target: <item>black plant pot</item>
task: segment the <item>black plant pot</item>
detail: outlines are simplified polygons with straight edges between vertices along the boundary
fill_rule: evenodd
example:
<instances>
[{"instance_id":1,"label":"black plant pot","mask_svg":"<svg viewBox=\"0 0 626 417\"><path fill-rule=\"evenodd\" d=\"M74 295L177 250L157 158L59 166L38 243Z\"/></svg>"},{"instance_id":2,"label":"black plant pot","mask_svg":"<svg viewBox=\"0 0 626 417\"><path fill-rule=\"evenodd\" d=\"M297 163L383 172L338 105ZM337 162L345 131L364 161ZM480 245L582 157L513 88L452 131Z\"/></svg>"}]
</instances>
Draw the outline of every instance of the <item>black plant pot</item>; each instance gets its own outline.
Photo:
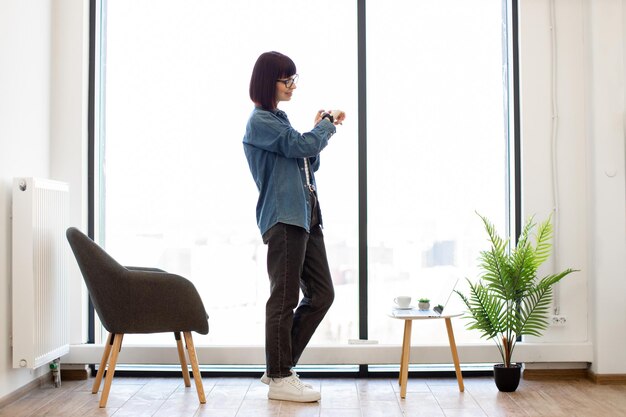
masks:
<instances>
[{"instance_id":1,"label":"black plant pot","mask_svg":"<svg viewBox=\"0 0 626 417\"><path fill-rule=\"evenodd\" d=\"M514 392L517 388L519 384L521 375L521 364L511 364L511 367L505 367L504 364L495 364L494 367L494 377L495 383L500 392Z\"/></svg>"}]
</instances>

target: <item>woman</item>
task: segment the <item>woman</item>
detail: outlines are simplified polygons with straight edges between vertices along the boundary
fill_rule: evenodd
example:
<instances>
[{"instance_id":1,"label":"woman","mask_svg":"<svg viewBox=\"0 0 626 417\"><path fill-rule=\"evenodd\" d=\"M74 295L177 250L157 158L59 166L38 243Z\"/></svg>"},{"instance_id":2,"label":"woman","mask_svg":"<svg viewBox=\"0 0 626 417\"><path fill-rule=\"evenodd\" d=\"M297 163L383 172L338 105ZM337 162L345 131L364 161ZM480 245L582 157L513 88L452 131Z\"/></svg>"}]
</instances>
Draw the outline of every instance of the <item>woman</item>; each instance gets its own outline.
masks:
<instances>
[{"instance_id":1,"label":"woman","mask_svg":"<svg viewBox=\"0 0 626 417\"><path fill-rule=\"evenodd\" d=\"M336 128L345 118L345 113L338 110L328 112L321 110L316 113L313 130L302 135L292 127L285 113L277 108L279 102L290 101L295 90L298 77L295 64L289 57L277 52L266 52L258 58L253 70L250 85L250 97L255 107L248 121L243 141L245 154L259 193L256 211L257 221L264 243L268 245L267 266L270 283L270 295L266 305L266 371L261 380L269 386L268 398L301 402L318 401L321 395L308 384L303 384L293 370L311 337L333 302L334 291L323 239L321 214L317 199L314 173L320 166L319 154L327 145ZM298 302L300 289L304 297Z\"/></svg>"}]
</instances>

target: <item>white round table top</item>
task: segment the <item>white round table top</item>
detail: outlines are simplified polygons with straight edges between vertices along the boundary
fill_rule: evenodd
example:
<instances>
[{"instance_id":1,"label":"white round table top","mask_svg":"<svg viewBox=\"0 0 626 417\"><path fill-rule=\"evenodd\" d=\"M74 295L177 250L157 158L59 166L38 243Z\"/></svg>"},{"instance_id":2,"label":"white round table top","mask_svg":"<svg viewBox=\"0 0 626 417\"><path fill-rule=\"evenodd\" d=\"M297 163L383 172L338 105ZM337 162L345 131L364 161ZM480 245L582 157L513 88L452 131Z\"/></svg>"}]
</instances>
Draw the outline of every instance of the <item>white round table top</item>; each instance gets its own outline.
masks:
<instances>
[{"instance_id":1,"label":"white round table top","mask_svg":"<svg viewBox=\"0 0 626 417\"><path fill-rule=\"evenodd\" d=\"M407 320L418 320L437 319L441 319L457 317L464 315L460 312L444 313L440 315L436 312L432 310L418 310L417 308L405 309L392 308L387 314L391 318Z\"/></svg>"}]
</instances>

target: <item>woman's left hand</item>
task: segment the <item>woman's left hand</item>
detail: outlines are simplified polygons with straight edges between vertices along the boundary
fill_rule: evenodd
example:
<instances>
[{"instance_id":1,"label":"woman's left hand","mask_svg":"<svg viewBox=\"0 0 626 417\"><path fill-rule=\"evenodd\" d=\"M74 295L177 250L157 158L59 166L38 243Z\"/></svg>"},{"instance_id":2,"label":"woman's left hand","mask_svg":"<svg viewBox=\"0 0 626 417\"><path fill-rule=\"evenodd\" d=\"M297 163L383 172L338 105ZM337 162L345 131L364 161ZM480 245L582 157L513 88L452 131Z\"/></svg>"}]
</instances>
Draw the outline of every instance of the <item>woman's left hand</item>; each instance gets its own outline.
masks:
<instances>
[{"instance_id":1,"label":"woman's left hand","mask_svg":"<svg viewBox=\"0 0 626 417\"><path fill-rule=\"evenodd\" d=\"M322 120L322 116L327 112L323 109L320 109L316 114L314 122L314 126L315 126Z\"/></svg>"}]
</instances>

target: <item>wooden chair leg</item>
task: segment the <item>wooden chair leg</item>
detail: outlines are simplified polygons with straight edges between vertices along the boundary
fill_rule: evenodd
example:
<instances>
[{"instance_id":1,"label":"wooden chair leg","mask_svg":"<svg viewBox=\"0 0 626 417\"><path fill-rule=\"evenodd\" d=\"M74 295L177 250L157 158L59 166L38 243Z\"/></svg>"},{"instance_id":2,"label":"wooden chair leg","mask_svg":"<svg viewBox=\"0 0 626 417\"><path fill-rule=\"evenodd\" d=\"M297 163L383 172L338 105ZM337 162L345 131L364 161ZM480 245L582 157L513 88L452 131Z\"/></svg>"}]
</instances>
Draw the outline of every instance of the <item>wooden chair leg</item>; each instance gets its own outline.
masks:
<instances>
[{"instance_id":1,"label":"wooden chair leg","mask_svg":"<svg viewBox=\"0 0 626 417\"><path fill-rule=\"evenodd\" d=\"M101 360L94 382L92 389L92 394L97 394L99 390L100 385L111 351L111 347L113 343L114 335L111 333L109 333L107 340Z\"/></svg>"},{"instance_id":2,"label":"wooden chair leg","mask_svg":"<svg viewBox=\"0 0 626 417\"><path fill-rule=\"evenodd\" d=\"M115 334L110 358L106 375L104 387L101 396L99 407L102 408L106 407L106 405L111 386L112 381L114 374L117 361L122 344L123 334Z\"/></svg>"},{"instance_id":3,"label":"wooden chair leg","mask_svg":"<svg viewBox=\"0 0 626 417\"><path fill-rule=\"evenodd\" d=\"M180 332L173 332L176 340L179 359L181 366L184 382L185 387L189 387L191 386L188 367L187 365L185 352L181 338Z\"/></svg>"},{"instance_id":4,"label":"wooden chair leg","mask_svg":"<svg viewBox=\"0 0 626 417\"><path fill-rule=\"evenodd\" d=\"M201 404L205 404L206 400L201 377L199 369L198 361L193 341L191 332L183 332L184 337L188 352L195 384L198 395L199 400Z\"/></svg>"}]
</instances>

